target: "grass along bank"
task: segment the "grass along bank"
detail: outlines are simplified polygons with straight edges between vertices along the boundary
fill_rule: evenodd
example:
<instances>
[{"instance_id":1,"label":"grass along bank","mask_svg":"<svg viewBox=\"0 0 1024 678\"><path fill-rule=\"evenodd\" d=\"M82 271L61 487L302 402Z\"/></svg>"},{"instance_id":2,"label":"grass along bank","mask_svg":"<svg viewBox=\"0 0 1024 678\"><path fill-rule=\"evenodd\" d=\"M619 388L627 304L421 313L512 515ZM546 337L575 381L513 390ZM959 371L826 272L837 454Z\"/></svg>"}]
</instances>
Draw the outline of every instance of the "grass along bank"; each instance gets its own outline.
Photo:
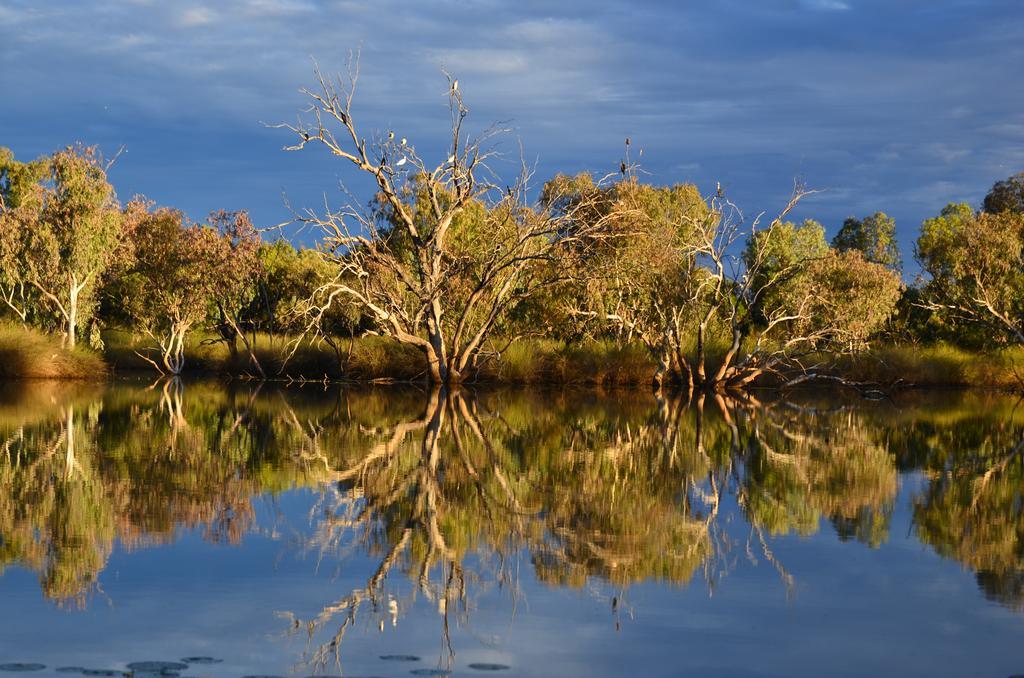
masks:
<instances>
[{"instance_id":1,"label":"grass along bank","mask_svg":"<svg viewBox=\"0 0 1024 678\"><path fill-rule=\"evenodd\" d=\"M102 356L87 348L81 347L71 350L63 348L61 338L13 324L0 323L0 378L77 379L101 379L107 376L108 368Z\"/></svg>"},{"instance_id":2,"label":"grass along bank","mask_svg":"<svg viewBox=\"0 0 1024 678\"><path fill-rule=\"evenodd\" d=\"M831 357L826 373L853 381L912 387L971 387L1006 390L1024 390L1024 346L979 353L944 345L929 347L881 345L854 356ZM486 354L475 381L495 383L589 385L611 387L649 387L657 367L643 345L600 341L572 344L548 339L522 339L498 353ZM366 382L385 381L403 382L423 380L425 373L424 357L418 350L388 338L372 336L328 342L301 341L294 351L291 337L256 334L253 341L254 351L269 379ZM152 350L145 339L120 330L104 333L105 348L102 355L86 348L64 349L59 338L16 325L0 324L0 378L101 379L111 374L154 374L153 367L138 355ZM231 377L255 377L256 372L241 341L234 354L225 343L197 333L190 338L186 351L186 374Z\"/></svg>"}]
</instances>

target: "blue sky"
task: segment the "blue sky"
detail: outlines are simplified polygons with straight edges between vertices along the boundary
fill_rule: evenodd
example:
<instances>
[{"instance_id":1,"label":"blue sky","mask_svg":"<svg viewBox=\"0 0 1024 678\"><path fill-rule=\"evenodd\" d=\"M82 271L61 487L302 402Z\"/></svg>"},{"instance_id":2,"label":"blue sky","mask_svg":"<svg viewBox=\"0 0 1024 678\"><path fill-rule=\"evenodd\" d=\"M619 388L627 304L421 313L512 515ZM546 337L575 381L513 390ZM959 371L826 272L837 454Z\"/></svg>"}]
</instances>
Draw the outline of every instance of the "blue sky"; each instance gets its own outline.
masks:
<instances>
[{"instance_id":1,"label":"blue sky","mask_svg":"<svg viewBox=\"0 0 1024 678\"><path fill-rule=\"evenodd\" d=\"M111 175L123 199L139 192L200 218L212 209L248 209L262 226L287 219L282 192L298 207L341 201L335 183L352 178L346 167L319 151L282 152L288 136L261 123L293 120L304 101L296 90L312 81L311 56L328 72L342 69L348 49L362 47L362 72L355 113L364 129L394 129L416 143L421 153L444 158L446 115L442 67L459 77L475 126L509 120L516 134L505 142L515 161L519 138L542 179L557 171L615 170L627 135L644 151L642 163L652 182L694 181L707 193L720 181L733 199L750 213L782 207L796 177L825 192L804 203L799 215L819 218L833 234L845 217L883 210L896 217L903 245L908 249L922 220L953 199L977 204L994 181L1024 169L1024 2L1020 0L719 0L660 2L441 0L431 2L387 0L99 0L0 0L0 143L27 159L78 140L101 145L107 153L127 147ZM355 182L350 187L364 197L371 187Z\"/></svg>"}]
</instances>

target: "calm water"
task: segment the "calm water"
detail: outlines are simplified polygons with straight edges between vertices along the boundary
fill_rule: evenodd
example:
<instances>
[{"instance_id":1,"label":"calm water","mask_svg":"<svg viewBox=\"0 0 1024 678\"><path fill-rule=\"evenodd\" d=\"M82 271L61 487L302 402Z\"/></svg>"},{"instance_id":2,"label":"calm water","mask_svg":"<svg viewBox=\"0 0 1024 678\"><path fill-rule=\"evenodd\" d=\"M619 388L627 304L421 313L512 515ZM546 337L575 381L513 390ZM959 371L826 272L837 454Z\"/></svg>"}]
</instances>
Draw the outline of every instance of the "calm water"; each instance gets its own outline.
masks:
<instances>
[{"instance_id":1,"label":"calm water","mask_svg":"<svg viewBox=\"0 0 1024 678\"><path fill-rule=\"evenodd\" d=\"M908 394L884 403L805 394L796 402L660 402L646 394L495 392L445 397L411 390L348 391L192 384L77 386L37 383L0 386L0 663L43 663L36 675L54 675L61 666L125 671L131 662L211 657L178 669L182 675L509 676L1007 676L1024 673L1024 407L1011 398L976 394Z\"/></svg>"}]
</instances>

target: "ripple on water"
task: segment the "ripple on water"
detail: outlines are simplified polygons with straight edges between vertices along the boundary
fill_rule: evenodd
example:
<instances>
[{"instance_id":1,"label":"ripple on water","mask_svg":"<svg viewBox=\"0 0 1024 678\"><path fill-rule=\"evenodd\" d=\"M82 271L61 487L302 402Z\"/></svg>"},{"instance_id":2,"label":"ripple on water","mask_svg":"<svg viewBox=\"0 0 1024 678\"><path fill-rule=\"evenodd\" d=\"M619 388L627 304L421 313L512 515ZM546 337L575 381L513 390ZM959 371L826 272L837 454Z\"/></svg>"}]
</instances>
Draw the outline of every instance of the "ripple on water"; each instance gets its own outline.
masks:
<instances>
[{"instance_id":1,"label":"ripple on water","mask_svg":"<svg viewBox=\"0 0 1024 678\"><path fill-rule=\"evenodd\" d=\"M387 661L392 661L413 662L422 660L419 656L404 654L389 654L387 655L381 655L380 659Z\"/></svg>"},{"instance_id":2,"label":"ripple on water","mask_svg":"<svg viewBox=\"0 0 1024 678\"><path fill-rule=\"evenodd\" d=\"M479 663L472 663L468 665L469 668L480 671L500 671L507 670L511 667L503 664L481 662Z\"/></svg>"},{"instance_id":3,"label":"ripple on water","mask_svg":"<svg viewBox=\"0 0 1024 678\"><path fill-rule=\"evenodd\" d=\"M192 657L186 657L181 659L182 662L192 665L208 665L220 663L224 660L221 659L207 656L196 656Z\"/></svg>"},{"instance_id":4,"label":"ripple on water","mask_svg":"<svg viewBox=\"0 0 1024 678\"><path fill-rule=\"evenodd\" d=\"M450 676L452 671L448 670L431 668L422 668L410 671L411 674L421 676Z\"/></svg>"}]
</instances>

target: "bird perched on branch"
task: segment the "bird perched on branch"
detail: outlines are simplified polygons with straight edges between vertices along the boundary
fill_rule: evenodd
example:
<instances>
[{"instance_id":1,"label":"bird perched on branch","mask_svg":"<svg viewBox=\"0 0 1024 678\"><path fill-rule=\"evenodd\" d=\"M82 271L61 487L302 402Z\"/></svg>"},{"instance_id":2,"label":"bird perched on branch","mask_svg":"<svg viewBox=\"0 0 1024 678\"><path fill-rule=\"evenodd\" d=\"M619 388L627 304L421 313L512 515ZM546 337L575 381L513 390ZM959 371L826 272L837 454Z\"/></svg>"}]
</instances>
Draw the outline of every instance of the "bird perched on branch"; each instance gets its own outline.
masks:
<instances>
[{"instance_id":1,"label":"bird perched on branch","mask_svg":"<svg viewBox=\"0 0 1024 678\"><path fill-rule=\"evenodd\" d=\"M624 175L626 174L627 168L626 163L621 161L620 166L620 173Z\"/></svg>"},{"instance_id":2,"label":"bird perched on branch","mask_svg":"<svg viewBox=\"0 0 1024 678\"><path fill-rule=\"evenodd\" d=\"M716 182L716 194L718 198L720 198L724 197L724 191L720 183L721 182Z\"/></svg>"}]
</instances>

